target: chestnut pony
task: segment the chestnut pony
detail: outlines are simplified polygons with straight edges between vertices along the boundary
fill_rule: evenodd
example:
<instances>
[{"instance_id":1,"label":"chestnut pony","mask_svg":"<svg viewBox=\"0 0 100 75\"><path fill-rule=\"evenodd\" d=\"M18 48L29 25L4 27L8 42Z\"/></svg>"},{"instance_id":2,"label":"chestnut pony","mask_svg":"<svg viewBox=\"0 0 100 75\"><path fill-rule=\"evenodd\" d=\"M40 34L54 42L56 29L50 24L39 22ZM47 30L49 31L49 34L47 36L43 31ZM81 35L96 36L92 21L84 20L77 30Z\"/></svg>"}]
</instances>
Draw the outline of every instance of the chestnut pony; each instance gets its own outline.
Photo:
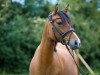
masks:
<instances>
[{"instance_id":1,"label":"chestnut pony","mask_svg":"<svg viewBox=\"0 0 100 75\"><path fill-rule=\"evenodd\" d=\"M62 12L60 9L59 11L57 6L56 5L54 11L49 14L48 16L48 20L46 22L44 30L42 35L42 39L40 44L36 50L36 51L32 60L30 64L30 75L79 75L79 73L76 65L73 59L65 45L68 45L69 49L70 47L70 51L73 55L74 53L74 58L77 64L78 64L77 56L76 55L74 50L71 49L76 49L80 47L80 40L74 31L71 21L66 13L67 11L67 9L63 10Z\"/></svg>"}]
</instances>

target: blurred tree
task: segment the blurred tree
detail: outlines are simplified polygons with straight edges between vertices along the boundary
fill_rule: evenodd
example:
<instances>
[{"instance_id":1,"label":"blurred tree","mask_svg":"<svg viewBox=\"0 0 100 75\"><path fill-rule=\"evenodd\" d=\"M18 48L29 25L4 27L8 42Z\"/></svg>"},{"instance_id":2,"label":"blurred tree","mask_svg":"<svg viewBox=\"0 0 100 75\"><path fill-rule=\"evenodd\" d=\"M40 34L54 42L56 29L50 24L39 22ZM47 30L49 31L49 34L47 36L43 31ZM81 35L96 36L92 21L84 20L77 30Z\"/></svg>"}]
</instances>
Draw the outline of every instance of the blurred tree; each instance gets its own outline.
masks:
<instances>
[{"instance_id":1,"label":"blurred tree","mask_svg":"<svg viewBox=\"0 0 100 75\"><path fill-rule=\"evenodd\" d=\"M50 9L49 6L50 5L47 0L25 0L25 10L31 13L29 14L32 16L34 16L47 17L47 13L48 14L50 10L48 9Z\"/></svg>"},{"instance_id":2,"label":"blurred tree","mask_svg":"<svg viewBox=\"0 0 100 75\"><path fill-rule=\"evenodd\" d=\"M28 72L29 64L31 59L33 55L35 50L39 43L41 38L42 31L44 24L44 19L42 19L38 17L34 17L28 13L30 13L31 12L25 9L27 8L23 8L25 7L19 3L15 2L10 1L12 0L0 0L0 69L1 73L3 71L17 73ZM37 9L33 9L31 10L35 10ZM38 15L40 15L39 12ZM46 14L45 12L44 16ZM39 32L38 33L38 34L35 33ZM41 10L43 9L42 7Z\"/></svg>"}]
</instances>

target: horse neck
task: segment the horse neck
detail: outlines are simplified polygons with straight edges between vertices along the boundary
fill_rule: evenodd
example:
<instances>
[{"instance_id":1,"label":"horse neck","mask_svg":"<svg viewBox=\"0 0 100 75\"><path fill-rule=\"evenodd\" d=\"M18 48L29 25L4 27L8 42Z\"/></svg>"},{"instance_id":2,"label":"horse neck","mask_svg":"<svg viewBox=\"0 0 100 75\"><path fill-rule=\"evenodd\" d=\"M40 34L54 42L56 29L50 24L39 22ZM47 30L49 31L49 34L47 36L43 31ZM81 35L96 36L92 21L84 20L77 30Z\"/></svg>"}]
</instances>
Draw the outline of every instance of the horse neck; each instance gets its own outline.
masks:
<instances>
[{"instance_id":1,"label":"horse neck","mask_svg":"<svg viewBox=\"0 0 100 75\"><path fill-rule=\"evenodd\" d=\"M46 24L43 32L41 43L40 46L40 57L41 61L40 62L45 64L45 67L47 63L48 65L53 59L53 55L55 47L56 46L54 41L49 38L50 35L48 34L49 30L50 26L49 28Z\"/></svg>"}]
</instances>

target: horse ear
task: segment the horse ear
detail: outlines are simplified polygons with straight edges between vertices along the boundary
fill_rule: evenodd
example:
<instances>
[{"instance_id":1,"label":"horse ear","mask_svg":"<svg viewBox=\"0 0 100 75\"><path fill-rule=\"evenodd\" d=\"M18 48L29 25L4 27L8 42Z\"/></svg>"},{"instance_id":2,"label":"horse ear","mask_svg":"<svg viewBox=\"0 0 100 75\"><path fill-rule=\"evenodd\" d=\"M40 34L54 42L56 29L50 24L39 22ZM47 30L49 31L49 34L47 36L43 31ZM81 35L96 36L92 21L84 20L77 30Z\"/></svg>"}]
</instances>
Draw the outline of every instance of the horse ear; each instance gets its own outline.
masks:
<instances>
[{"instance_id":1,"label":"horse ear","mask_svg":"<svg viewBox=\"0 0 100 75\"><path fill-rule=\"evenodd\" d=\"M58 2L55 6L53 13L53 15L57 14L58 8Z\"/></svg>"},{"instance_id":2,"label":"horse ear","mask_svg":"<svg viewBox=\"0 0 100 75\"><path fill-rule=\"evenodd\" d=\"M67 13L68 11L69 4L65 7L64 12Z\"/></svg>"}]
</instances>

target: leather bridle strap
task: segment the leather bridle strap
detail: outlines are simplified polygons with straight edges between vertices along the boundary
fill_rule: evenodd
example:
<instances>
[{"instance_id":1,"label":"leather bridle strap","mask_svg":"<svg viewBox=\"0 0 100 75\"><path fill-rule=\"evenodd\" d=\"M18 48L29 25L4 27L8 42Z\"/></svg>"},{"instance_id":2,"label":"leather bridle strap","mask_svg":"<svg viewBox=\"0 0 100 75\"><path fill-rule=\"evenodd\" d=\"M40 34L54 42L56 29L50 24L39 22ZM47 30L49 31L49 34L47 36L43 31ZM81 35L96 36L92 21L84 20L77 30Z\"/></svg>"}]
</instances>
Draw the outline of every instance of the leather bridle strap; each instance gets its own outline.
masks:
<instances>
[{"instance_id":1,"label":"leather bridle strap","mask_svg":"<svg viewBox=\"0 0 100 75\"><path fill-rule=\"evenodd\" d=\"M64 33L63 33L61 37L63 38L70 33L75 31L74 28L70 28L69 30Z\"/></svg>"},{"instance_id":2,"label":"leather bridle strap","mask_svg":"<svg viewBox=\"0 0 100 75\"><path fill-rule=\"evenodd\" d=\"M70 29L61 35L60 40L61 43L64 44L63 41L65 40L63 40L65 36L67 36L69 33L74 32L75 32L74 28L70 28ZM70 41L70 38L69 39Z\"/></svg>"},{"instance_id":3,"label":"leather bridle strap","mask_svg":"<svg viewBox=\"0 0 100 75\"><path fill-rule=\"evenodd\" d=\"M59 32L59 31L54 24L54 21L50 21L50 22L52 26L52 28L54 32L55 35L56 31L60 36L60 41L63 45L64 44L63 40L64 42L64 37L68 35L69 33L74 32L75 32L74 28L70 28L69 30L64 33Z\"/></svg>"},{"instance_id":4,"label":"leather bridle strap","mask_svg":"<svg viewBox=\"0 0 100 75\"><path fill-rule=\"evenodd\" d=\"M60 32L59 31L53 23L54 22L51 22L52 28L54 31L55 32L57 32L61 37L62 33Z\"/></svg>"},{"instance_id":5,"label":"leather bridle strap","mask_svg":"<svg viewBox=\"0 0 100 75\"><path fill-rule=\"evenodd\" d=\"M56 27L54 24L54 22L55 20L60 18L52 19L52 13L49 13L48 18L52 26L52 28L54 32L54 35L55 35L56 39L58 38L56 37L55 33L57 32L59 35L60 36L60 41L61 43L64 44L64 37L67 36L68 34L72 32L75 32L74 28L70 28L68 31L65 32L65 33L60 32ZM61 19L61 18L60 19Z\"/></svg>"}]
</instances>

